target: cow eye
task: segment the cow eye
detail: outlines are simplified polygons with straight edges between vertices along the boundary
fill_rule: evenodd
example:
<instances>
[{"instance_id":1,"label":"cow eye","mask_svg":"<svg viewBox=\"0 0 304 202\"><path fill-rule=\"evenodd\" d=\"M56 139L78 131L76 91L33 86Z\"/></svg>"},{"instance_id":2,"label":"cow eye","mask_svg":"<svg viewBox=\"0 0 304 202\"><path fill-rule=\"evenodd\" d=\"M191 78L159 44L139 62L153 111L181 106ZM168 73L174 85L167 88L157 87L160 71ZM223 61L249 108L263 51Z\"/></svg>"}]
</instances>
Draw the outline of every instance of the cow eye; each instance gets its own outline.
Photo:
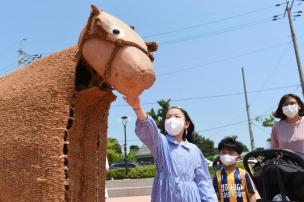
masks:
<instances>
[{"instance_id":1,"label":"cow eye","mask_svg":"<svg viewBox=\"0 0 304 202\"><path fill-rule=\"evenodd\" d=\"M124 37L124 35L125 35L123 30L120 28L116 26L112 26L111 29L111 34L112 34L114 38L120 39Z\"/></svg>"}]
</instances>

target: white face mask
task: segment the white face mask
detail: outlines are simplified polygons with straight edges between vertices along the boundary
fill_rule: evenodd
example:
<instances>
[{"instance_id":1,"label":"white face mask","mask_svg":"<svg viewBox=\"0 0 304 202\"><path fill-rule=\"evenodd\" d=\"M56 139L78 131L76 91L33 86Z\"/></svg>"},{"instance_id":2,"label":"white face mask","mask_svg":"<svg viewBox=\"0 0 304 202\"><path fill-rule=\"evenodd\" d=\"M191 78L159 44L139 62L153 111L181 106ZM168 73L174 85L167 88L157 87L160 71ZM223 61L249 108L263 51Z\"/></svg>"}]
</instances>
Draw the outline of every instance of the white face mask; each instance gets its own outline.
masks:
<instances>
[{"instance_id":1,"label":"white face mask","mask_svg":"<svg viewBox=\"0 0 304 202\"><path fill-rule=\"evenodd\" d=\"M173 117L170 118L165 120L165 129L168 134L172 136L175 136L181 133L184 128L185 122L183 119L180 119Z\"/></svg>"},{"instance_id":2,"label":"white face mask","mask_svg":"<svg viewBox=\"0 0 304 202\"><path fill-rule=\"evenodd\" d=\"M234 164L236 161L236 156L228 155L220 155L220 160L224 165L228 166Z\"/></svg>"},{"instance_id":3,"label":"white face mask","mask_svg":"<svg viewBox=\"0 0 304 202\"><path fill-rule=\"evenodd\" d=\"M299 108L298 104L294 104L292 105L283 106L282 108L283 114L290 118L293 118L298 114Z\"/></svg>"}]
</instances>

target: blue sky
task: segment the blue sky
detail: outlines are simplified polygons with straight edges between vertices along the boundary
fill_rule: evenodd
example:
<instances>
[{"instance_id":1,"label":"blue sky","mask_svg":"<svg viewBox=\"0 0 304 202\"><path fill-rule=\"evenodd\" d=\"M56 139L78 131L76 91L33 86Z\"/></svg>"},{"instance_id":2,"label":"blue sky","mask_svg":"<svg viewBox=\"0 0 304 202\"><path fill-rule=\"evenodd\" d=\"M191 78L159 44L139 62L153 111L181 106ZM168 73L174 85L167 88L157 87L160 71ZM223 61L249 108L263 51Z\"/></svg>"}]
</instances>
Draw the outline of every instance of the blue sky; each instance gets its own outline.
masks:
<instances>
[{"instance_id":1,"label":"blue sky","mask_svg":"<svg viewBox=\"0 0 304 202\"><path fill-rule=\"evenodd\" d=\"M159 41L159 48L154 65L157 76L157 80L152 88L143 93L141 97L145 109L158 108L156 101L162 99L172 99L172 105L180 106L186 109L195 123L196 129L202 135L213 140L217 144L219 140L228 135L238 135L239 139L250 148L246 110L241 71L241 67L244 67L251 113L253 119L257 116L267 117L275 109L280 98L283 94L292 93L302 96L294 52L288 22L286 18L276 22L272 22L272 16L282 14L285 6L276 7L275 4L285 2L281 0L267 1L263 0L249 1L236 0L232 1L202 1L196 0L188 1L184 0L176 1L171 0L163 1L159 0L149 1L130 0L120 1L115 0L107 1L61 1L57 0L35 1L31 0L25 1L10 0L3 2L0 11L1 34L0 41L0 75L2 76L18 69L18 51L22 37L27 39L21 47L29 54L43 54L44 56L71 46L77 43L79 34L89 15L91 3L111 14L136 27L136 31L147 41ZM134 133L134 126L136 118L133 112L126 104L119 93L115 92L117 100L112 104L109 117L109 136L117 138L123 144L123 127L120 121L121 116L128 116L127 135L128 145L134 144L142 145ZM264 128L258 123L254 121L253 128L256 147L266 147L266 140L270 134L270 129ZM303 18L296 18L294 24L301 56L304 51L303 43L304 41ZM297 11L304 7L300 5L295 4L293 11Z\"/></svg>"}]
</instances>

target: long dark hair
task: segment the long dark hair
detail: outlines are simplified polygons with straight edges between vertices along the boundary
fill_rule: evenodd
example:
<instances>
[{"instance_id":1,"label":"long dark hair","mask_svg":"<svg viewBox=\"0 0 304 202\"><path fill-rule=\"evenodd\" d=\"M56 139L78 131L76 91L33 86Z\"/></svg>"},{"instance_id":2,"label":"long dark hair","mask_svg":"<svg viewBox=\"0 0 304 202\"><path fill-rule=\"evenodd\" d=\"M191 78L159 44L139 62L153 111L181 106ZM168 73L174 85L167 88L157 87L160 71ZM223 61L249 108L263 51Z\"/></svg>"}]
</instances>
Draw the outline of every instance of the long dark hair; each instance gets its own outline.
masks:
<instances>
[{"instance_id":1,"label":"long dark hair","mask_svg":"<svg viewBox=\"0 0 304 202\"><path fill-rule=\"evenodd\" d=\"M164 113L163 121L161 129L161 133L165 135L169 135L168 134L165 130L165 123L167 112L171 109L175 108L180 110L184 115L185 119L185 121L189 122L189 127L185 130L184 131L183 136L183 140L187 139L189 142L193 143L193 137L195 126L192 121L188 113L183 109L179 107L174 106L174 107L167 108L169 109Z\"/></svg>"},{"instance_id":2,"label":"long dark hair","mask_svg":"<svg viewBox=\"0 0 304 202\"><path fill-rule=\"evenodd\" d=\"M283 110L282 109L283 105L286 101L287 99L291 97L295 99L296 99L296 100L298 104L300 109L299 110L298 114L299 116L303 116L304 114L304 105L301 99L297 95L293 94L287 94L285 95L281 98L278 106L276 110L273 114L273 116L282 120L288 119L287 118L287 116L283 114Z\"/></svg>"}]
</instances>

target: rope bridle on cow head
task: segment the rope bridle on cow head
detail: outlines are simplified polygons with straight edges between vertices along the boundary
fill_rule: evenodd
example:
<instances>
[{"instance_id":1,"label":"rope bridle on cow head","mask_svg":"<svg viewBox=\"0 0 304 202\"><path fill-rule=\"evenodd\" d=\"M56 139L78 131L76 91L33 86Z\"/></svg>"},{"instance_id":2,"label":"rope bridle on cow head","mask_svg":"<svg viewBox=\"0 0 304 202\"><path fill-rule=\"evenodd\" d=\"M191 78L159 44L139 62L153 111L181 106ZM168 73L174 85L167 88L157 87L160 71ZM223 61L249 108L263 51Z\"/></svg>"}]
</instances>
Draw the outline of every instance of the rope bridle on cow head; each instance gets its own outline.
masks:
<instances>
[{"instance_id":1,"label":"rope bridle on cow head","mask_svg":"<svg viewBox=\"0 0 304 202\"><path fill-rule=\"evenodd\" d=\"M86 40L93 38L98 38L109 42L113 44L114 44L114 48L109 59L106 63L104 75L103 79L103 83L108 84L108 80L111 73L112 62L114 61L116 55L121 48L127 46L132 46L137 48L147 55L153 63L154 60L153 55L149 52L153 52L156 51L157 47L157 43L156 42L152 42L146 43L148 46L148 50L147 50L138 44L134 42L124 40L116 38L113 37L114 32L120 31L118 30L113 29L113 33L109 33L104 27L102 23L97 22L96 31L94 30L95 31L90 30L93 18L95 16L94 12L91 12L90 16L86 25L86 26L83 37L82 38L79 45L79 49L80 57L84 59L82 52L83 46Z\"/></svg>"}]
</instances>

